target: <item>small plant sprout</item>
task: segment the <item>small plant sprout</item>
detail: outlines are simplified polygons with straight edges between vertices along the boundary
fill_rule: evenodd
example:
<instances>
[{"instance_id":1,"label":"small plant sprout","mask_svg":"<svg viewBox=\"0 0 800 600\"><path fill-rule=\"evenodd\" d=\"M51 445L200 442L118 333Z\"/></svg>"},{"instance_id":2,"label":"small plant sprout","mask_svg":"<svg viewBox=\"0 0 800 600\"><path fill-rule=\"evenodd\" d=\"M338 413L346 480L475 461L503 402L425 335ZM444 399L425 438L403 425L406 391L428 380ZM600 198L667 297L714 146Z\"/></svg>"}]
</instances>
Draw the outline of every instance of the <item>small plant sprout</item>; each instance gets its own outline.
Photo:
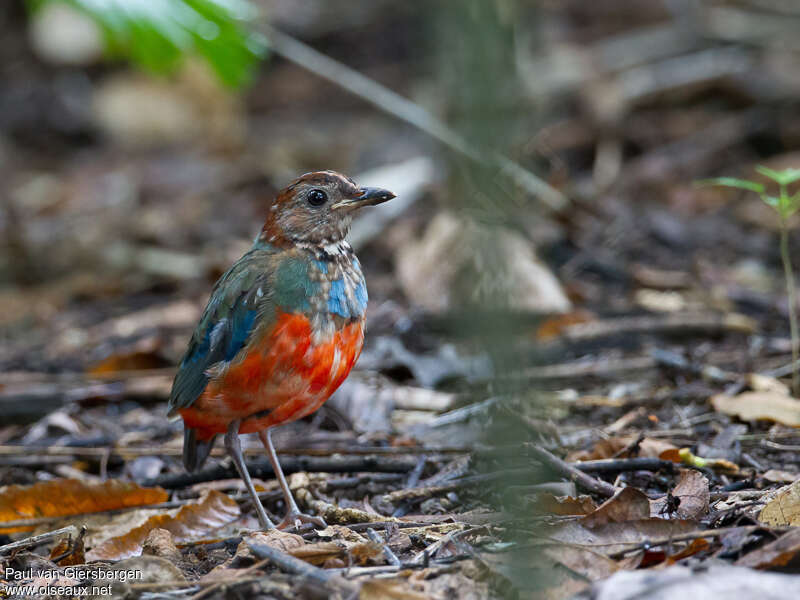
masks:
<instances>
[{"instance_id":1,"label":"small plant sprout","mask_svg":"<svg viewBox=\"0 0 800 600\"><path fill-rule=\"evenodd\" d=\"M779 193L777 197L769 194L764 184L750 180L724 177L701 181L700 184L722 186L743 189L757 193L765 204L773 208L778 215L780 226L780 249L787 292L792 350L792 392L795 397L800 396L800 360L800 340L798 332L795 282L789 247L789 219L800 207L800 190L790 195L788 189L791 184L800 181L800 169L790 168L778 171L762 166L757 166L756 171L777 184Z\"/></svg>"}]
</instances>

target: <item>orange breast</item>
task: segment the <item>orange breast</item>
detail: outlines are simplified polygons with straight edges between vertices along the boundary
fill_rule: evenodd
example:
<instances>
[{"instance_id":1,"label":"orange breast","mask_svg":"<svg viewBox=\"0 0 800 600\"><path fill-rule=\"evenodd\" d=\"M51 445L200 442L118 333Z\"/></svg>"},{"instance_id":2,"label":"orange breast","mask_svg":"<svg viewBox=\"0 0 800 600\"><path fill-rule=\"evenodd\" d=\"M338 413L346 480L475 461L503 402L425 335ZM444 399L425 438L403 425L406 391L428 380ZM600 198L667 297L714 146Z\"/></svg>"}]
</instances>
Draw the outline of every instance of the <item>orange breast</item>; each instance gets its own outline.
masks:
<instances>
[{"instance_id":1,"label":"orange breast","mask_svg":"<svg viewBox=\"0 0 800 600\"><path fill-rule=\"evenodd\" d=\"M300 418L318 409L342 383L359 357L363 344L364 321L360 320L347 324L325 340L315 344L310 320L302 314L280 313L273 328L249 347L245 356L239 357L224 371L210 381L203 393L192 406L180 411L186 426L197 428L200 440L225 431L232 420L243 419L239 433L250 433Z\"/></svg>"}]
</instances>

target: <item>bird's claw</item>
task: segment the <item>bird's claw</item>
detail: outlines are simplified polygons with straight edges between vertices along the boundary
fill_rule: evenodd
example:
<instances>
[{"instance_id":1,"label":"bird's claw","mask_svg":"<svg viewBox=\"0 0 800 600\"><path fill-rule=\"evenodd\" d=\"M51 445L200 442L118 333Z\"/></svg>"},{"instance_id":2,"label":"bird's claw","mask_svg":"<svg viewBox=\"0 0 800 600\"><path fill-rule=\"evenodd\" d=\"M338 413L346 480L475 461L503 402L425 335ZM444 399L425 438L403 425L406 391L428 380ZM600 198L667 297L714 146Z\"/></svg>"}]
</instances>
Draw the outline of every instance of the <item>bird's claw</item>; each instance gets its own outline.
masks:
<instances>
[{"instance_id":1,"label":"bird's claw","mask_svg":"<svg viewBox=\"0 0 800 600\"><path fill-rule=\"evenodd\" d=\"M305 523L309 523L318 528L325 528L327 525L323 518L309 515L296 511L290 511L281 522L276 525L277 529L282 530L293 527L299 527L300 524Z\"/></svg>"}]
</instances>

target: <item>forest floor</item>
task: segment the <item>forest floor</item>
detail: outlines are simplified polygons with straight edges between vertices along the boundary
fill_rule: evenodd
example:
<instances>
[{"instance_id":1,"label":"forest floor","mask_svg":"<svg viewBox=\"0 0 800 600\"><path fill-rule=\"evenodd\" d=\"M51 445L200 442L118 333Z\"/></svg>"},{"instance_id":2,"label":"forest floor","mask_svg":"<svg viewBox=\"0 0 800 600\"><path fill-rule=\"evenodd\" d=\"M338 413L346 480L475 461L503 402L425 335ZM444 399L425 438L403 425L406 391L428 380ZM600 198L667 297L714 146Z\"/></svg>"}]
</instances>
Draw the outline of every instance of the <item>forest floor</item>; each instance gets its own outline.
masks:
<instances>
[{"instance_id":1,"label":"forest floor","mask_svg":"<svg viewBox=\"0 0 800 600\"><path fill-rule=\"evenodd\" d=\"M437 250L423 232L452 205L451 179L428 138L350 99L346 93L277 58L241 106L212 92L195 106L201 138L212 122L223 147L193 146L183 138L159 149L109 144L74 101L85 88L55 82L45 67L7 74L8 90L29 89L33 98L62 94L61 125L53 130L36 103L8 103L0 147L14 150L0 167L6 186L4 275L10 283L0 291L0 487L0 584L107 585L114 594L145 598L490 598L627 598L643 592L662 600L757 590L776 598L794 597L800 560L800 401L791 393L791 344L776 217L756 196L693 185L701 176L750 175L755 165L799 166L798 83L781 67L791 57L750 39L681 37L678 24L640 5L625 24L569 2L574 48L603 62L590 86L585 71L540 84L535 92L571 100L514 154L542 168L571 201L558 211L527 212L516 225L563 287L573 307L563 315L518 316L507 346L516 358L514 370L491 369L481 345L454 334L440 306L425 311L412 301L429 282L430 264L409 267L408 248ZM175 366L217 277L246 249L278 184L321 159L383 187L402 186L409 201L400 213L354 223L355 244L370 287L367 342L356 371L318 413L274 432L277 449L300 508L323 516L328 526L281 533L258 532L257 520L235 471L219 447L203 470L186 475L181 464L182 425L165 416ZM286 508L258 441L243 437L243 444L261 499L277 521ZM179 107L196 97L194 74L170 97ZM601 119L609 95L628 94L619 114ZM648 31L650 54L613 54L616 47L633 48ZM346 32L319 34L328 45L355 43ZM137 93L151 84L123 72L124 83ZM22 49L21 34L10 32L0 44ZM357 153L346 140L356 130L365 143ZM672 77L678 65L700 65L683 78ZM74 572L77 567L104 567L100 575ZM377 39L389 24L380 22L369 31ZM93 73L93 85L100 88L107 73ZM790 247L800 248L794 228Z\"/></svg>"}]
</instances>

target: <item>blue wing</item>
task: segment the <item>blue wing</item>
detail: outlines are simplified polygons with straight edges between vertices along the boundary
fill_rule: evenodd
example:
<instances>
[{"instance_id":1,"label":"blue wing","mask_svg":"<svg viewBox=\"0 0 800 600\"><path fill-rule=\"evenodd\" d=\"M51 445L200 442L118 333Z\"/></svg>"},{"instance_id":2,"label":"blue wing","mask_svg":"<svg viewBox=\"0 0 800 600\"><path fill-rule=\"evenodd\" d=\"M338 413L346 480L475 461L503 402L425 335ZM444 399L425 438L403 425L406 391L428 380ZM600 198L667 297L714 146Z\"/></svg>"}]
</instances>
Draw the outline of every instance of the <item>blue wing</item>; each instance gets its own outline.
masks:
<instances>
[{"instance_id":1,"label":"blue wing","mask_svg":"<svg viewBox=\"0 0 800 600\"><path fill-rule=\"evenodd\" d=\"M255 327L259 311L263 312L266 279L263 264L253 264L256 258L252 252L245 255L222 276L215 286L200 322L194 332L175 378L169 402L169 415L175 414L177 410L190 406L203 392L210 378L208 370L220 363L230 362L247 343Z\"/></svg>"}]
</instances>

